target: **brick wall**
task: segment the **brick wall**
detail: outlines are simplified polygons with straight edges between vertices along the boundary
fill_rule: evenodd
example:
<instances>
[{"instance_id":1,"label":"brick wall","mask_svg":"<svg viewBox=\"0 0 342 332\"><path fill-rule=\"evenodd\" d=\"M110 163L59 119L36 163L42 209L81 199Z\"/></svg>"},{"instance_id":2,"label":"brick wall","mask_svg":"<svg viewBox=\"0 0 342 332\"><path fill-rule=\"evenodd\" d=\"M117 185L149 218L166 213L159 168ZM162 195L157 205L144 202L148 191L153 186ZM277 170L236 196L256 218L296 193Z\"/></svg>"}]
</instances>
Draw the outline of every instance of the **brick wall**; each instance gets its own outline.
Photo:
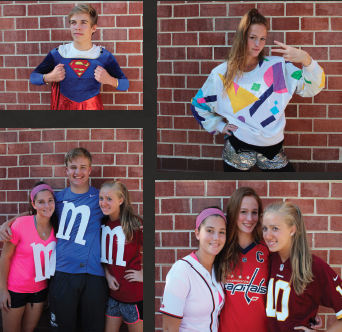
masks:
<instances>
[{"instance_id":1,"label":"brick wall","mask_svg":"<svg viewBox=\"0 0 342 332\"><path fill-rule=\"evenodd\" d=\"M1 46L0 55L0 110L50 110L51 85L45 86L35 86L29 82L30 74L43 60L50 50L62 44L66 44L73 41L69 28L68 15L74 6L84 3L89 3L96 9L99 16L98 27L92 38L93 44L103 46L116 57L120 66L130 82L130 89L126 92L116 92L115 88L108 85L101 85L101 95L105 110L142 109L143 101L143 53L142 49L143 29L143 6L142 1L117 1L113 2L101 1L94 2L88 1L79 2L59 1L45 1L41 4L37 1L31 1L27 3L23 1L0 1L0 22L1 26L0 37Z\"/></svg>"},{"instance_id":2,"label":"brick wall","mask_svg":"<svg viewBox=\"0 0 342 332\"><path fill-rule=\"evenodd\" d=\"M156 233L155 244L155 278L156 282L155 291L156 298L155 305L155 311L159 310L167 273L174 262L187 255L192 251L197 249L198 244L194 232L196 216L206 206L218 205L225 212L230 195L239 187L248 186L254 187L262 199L264 206L276 201L283 201L288 200L298 205L303 212L310 246L314 254L319 256L325 261L341 276L342 260L342 181L239 181L215 181L156 181L155 188L156 198L155 211L156 215L155 226ZM323 322L324 329L332 325L336 318L332 310L321 306L319 312ZM156 313L156 328L162 328L162 314Z\"/></svg>"},{"instance_id":3,"label":"brick wall","mask_svg":"<svg viewBox=\"0 0 342 332\"><path fill-rule=\"evenodd\" d=\"M23 129L19 128L9 129L0 128L0 225L15 215L28 210L28 195L35 182L42 180L51 185L53 189L59 191L69 186L65 170L64 158L66 153L74 147L86 147L92 155L92 171L90 177L90 185L99 188L104 181L116 179L121 180L127 187L130 192L133 205L135 212L143 215L143 129L50 129ZM48 311L44 311L39 326L42 331L49 331ZM124 325L122 331L126 330Z\"/></svg>"},{"instance_id":4,"label":"brick wall","mask_svg":"<svg viewBox=\"0 0 342 332\"><path fill-rule=\"evenodd\" d=\"M342 9L342 3L338 1L315 1L311 2L293 1L276 2L262 1L249 2L233 1L228 2L198 1L158 1L158 145L158 169L222 171L221 153L224 141L222 134L214 136L202 129L192 115L190 108L190 101L202 86L212 69L224 61L225 56L231 45L236 29L241 18L248 9L255 7L268 18L270 29L266 43L266 53L269 53L275 39L308 52L324 68L326 76L326 85L324 90L313 98L303 98L297 95L293 97L285 112L287 118L284 147L289 158L294 164L297 171L340 171L342 157L341 112L342 94L341 90L342 80L342 49L341 44L342 32L342 20L340 16Z\"/></svg>"}]
</instances>

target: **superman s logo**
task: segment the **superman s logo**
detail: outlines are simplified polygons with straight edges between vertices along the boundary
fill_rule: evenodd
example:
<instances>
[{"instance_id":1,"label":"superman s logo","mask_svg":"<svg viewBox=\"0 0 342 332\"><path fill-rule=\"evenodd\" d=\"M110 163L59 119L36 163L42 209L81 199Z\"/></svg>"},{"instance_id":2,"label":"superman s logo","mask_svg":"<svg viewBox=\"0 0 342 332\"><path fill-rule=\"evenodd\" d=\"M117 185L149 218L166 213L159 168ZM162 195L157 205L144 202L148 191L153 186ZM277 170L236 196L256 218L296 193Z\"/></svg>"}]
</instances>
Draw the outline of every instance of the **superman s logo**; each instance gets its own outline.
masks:
<instances>
[{"instance_id":1,"label":"superman s logo","mask_svg":"<svg viewBox=\"0 0 342 332\"><path fill-rule=\"evenodd\" d=\"M79 77L81 77L89 67L90 66L90 62L88 60L82 59L84 60L72 60L69 64L70 66L74 71L77 75Z\"/></svg>"}]
</instances>

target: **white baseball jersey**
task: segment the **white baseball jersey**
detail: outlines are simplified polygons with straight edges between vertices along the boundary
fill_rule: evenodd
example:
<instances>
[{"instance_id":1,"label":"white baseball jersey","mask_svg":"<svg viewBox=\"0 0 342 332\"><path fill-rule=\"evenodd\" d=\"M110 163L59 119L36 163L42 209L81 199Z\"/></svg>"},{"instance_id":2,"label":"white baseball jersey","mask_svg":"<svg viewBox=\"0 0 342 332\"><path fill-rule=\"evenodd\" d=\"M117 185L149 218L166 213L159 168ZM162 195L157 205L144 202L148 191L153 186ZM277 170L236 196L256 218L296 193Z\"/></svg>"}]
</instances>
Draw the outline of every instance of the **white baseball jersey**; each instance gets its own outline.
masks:
<instances>
[{"instance_id":1,"label":"white baseball jersey","mask_svg":"<svg viewBox=\"0 0 342 332\"><path fill-rule=\"evenodd\" d=\"M215 272L213 268L212 275L198 262L196 255L193 253L175 263L167 275L162 304L159 311L164 314L177 318L182 319L179 331L218 331L218 316L224 304L224 292L221 283L216 282Z\"/></svg>"}]
</instances>

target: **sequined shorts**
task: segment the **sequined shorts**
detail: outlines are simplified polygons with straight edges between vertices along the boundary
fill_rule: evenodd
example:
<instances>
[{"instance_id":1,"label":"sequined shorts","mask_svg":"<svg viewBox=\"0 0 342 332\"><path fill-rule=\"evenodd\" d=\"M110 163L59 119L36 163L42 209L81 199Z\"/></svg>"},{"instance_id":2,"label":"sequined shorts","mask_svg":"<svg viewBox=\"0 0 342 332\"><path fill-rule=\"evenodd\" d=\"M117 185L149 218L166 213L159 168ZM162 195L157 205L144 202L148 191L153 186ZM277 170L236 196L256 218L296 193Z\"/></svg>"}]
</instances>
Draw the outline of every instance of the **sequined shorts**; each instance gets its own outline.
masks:
<instances>
[{"instance_id":1,"label":"sequined shorts","mask_svg":"<svg viewBox=\"0 0 342 332\"><path fill-rule=\"evenodd\" d=\"M245 171L251 169L255 165L261 169L279 169L285 167L289 162L289 161L282 147L280 151L272 160L267 159L264 155L255 151L244 151L237 153L227 138L225 143L222 155L224 162L233 167Z\"/></svg>"}]
</instances>

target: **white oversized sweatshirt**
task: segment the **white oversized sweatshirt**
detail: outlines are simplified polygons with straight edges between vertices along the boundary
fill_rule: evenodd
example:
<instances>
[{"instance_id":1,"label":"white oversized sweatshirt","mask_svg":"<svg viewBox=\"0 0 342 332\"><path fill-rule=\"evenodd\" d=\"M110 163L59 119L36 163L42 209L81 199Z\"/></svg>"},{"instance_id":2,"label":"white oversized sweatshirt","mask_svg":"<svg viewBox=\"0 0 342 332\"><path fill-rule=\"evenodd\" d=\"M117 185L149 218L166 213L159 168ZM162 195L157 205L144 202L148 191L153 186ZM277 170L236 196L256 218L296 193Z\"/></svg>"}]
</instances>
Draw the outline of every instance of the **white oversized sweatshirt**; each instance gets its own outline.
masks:
<instances>
[{"instance_id":1,"label":"white oversized sweatshirt","mask_svg":"<svg viewBox=\"0 0 342 332\"><path fill-rule=\"evenodd\" d=\"M285 117L284 110L295 92L303 97L311 97L319 93L325 85L325 75L323 70L313 59L309 66L300 70L290 62L285 62L283 57L269 56L262 59L253 71L245 73L238 80L234 79L234 83L224 92L223 77L227 68L226 62L214 68L206 81L191 102L191 109L195 118L205 130L214 134L221 132L226 124L222 119L226 118L231 124L237 125L238 129L234 134L238 139L246 143L259 146L270 146L281 142L284 138Z\"/></svg>"}]
</instances>

